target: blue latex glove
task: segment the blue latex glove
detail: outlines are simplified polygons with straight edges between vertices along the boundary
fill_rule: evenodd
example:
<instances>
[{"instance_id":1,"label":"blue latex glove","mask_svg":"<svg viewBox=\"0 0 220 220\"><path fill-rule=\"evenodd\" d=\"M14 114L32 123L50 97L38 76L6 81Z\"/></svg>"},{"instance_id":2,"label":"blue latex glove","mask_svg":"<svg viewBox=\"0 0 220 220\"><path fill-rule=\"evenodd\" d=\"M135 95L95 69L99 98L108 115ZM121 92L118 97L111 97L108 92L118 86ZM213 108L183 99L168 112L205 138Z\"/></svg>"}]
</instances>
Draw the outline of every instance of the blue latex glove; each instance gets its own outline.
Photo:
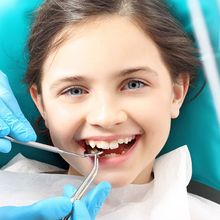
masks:
<instances>
[{"instance_id":1,"label":"blue latex glove","mask_svg":"<svg viewBox=\"0 0 220 220\"><path fill-rule=\"evenodd\" d=\"M27 220L59 220L64 217L68 215L73 209L73 214L72 219L77 220L94 220L103 203L107 197L109 193L111 188L110 184L106 182L103 182L99 184L92 190L80 201L76 201L73 206L69 198L73 195L74 191L75 193L75 189L72 185L67 185L64 189L64 196L62 197L51 198L46 200L41 201L29 206L13 207L9 206L0 208L0 219L9 220L22 220L20 219Z\"/></svg>"},{"instance_id":2,"label":"blue latex glove","mask_svg":"<svg viewBox=\"0 0 220 220\"><path fill-rule=\"evenodd\" d=\"M69 198L65 197L55 197L57 198L52 198L45 200L43 200L32 205L28 206L12 207L13 206L1 207L0 210L0 219L9 220L60 220L61 218L66 216L72 209L72 203L71 203Z\"/></svg>"},{"instance_id":3,"label":"blue latex glove","mask_svg":"<svg viewBox=\"0 0 220 220\"><path fill-rule=\"evenodd\" d=\"M94 220L96 217L101 207L105 201L109 194L111 189L111 185L107 182L101 182L92 190L87 194L80 200L76 200L73 205L73 207L71 219L74 220ZM75 190L74 186L68 185L67 185L64 190L64 195L68 197L70 197L74 194Z\"/></svg>"},{"instance_id":4,"label":"blue latex glove","mask_svg":"<svg viewBox=\"0 0 220 220\"><path fill-rule=\"evenodd\" d=\"M17 140L22 141L32 141L36 140L36 135L33 129L30 124L24 116L20 109L20 108L15 98L11 89L6 75L0 71L0 148L0 152L6 153L10 151L11 149L11 143L8 141L1 138L5 136L5 135L9 135Z\"/></svg>"}]
</instances>

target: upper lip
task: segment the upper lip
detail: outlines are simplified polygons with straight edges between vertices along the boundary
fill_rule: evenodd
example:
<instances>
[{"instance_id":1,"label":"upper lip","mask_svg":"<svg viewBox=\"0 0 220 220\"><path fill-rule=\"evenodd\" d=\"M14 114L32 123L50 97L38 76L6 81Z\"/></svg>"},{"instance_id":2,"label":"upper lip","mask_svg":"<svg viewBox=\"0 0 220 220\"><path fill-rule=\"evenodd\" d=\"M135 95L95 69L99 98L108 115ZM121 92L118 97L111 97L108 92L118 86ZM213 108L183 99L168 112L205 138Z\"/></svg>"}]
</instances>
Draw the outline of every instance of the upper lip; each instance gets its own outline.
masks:
<instances>
[{"instance_id":1,"label":"upper lip","mask_svg":"<svg viewBox=\"0 0 220 220\"><path fill-rule=\"evenodd\" d=\"M130 137L139 135L137 134L131 134L129 135L120 135L104 136L93 136L85 138L78 140L79 141L104 141L108 142L115 141L121 139L127 138Z\"/></svg>"}]
</instances>

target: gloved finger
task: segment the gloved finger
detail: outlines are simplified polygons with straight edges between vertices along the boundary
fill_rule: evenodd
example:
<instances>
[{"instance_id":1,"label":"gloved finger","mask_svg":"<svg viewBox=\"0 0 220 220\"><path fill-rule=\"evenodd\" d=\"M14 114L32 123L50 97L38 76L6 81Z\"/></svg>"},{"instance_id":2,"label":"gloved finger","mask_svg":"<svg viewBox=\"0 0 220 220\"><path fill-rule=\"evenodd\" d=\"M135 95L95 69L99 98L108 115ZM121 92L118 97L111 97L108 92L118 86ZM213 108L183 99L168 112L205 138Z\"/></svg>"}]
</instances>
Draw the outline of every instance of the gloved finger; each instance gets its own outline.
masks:
<instances>
[{"instance_id":1,"label":"gloved finger","mask_svg":"<svg viewBox=\"0 0 220 220\"><path fill-rule=\"evenodd\" d=\"M5 153L6 153L10 152L11 148L11 142L7 140L0 138L0 152Z\"/></svg>"},{"instance_id":2,"label":"gloved finger","mask_svg":"<svg viewBox=\"0 0 220 220\"><path fill-rule=\"evenodd\" d=\"M91 220L90 214L87 209L87 208L83 202L79 200L76 200L73 205L73 214L71 219L74 220Z\"/></svg>"},{"instance_id":3,"label":"gloved finger","mask_svg":"<svg viewBox=\"0 0 220 220\"><path fill-rule=\"evenodd\" d=\"M1 71L0 72L0 98L1 102L0 105L0 109L4 107L4 106L10 109L11 115L14 115L14 118L17 118L17 124L22 124L26 131L24 134L19 135L19 133L17 129L15 132L17 135L18 133L18 137L12 133L12 137L21 141L32 141L36 140L36 135L32 127L28 121L24 116L21 110L13 93L9 84L7 76ZM4 117L3 116L0 111L0 117ZM6 119L5 123L7 123L8 124ZM13 127L12 130L13 132Z\"/></svg>"},{"instance_id":4,"label":"gloved finger","mask_svg":"<svg viewBox=\"0 0 220 220\"><path fill-rule=\"evenodd\" d=\"M59 220L69 214L72 209L72 204L68 198L64 197L55 197L57 198L53 198L41 201L30 206L25 206L15 207L9 206L5 207L1 207L0 210L1 219L8 220L28 219L29 220Z\"/></svg>"},{"instance_id":5,"label":"gloved finger","mask_svg":"<svg viewBox=\"0 0 220 220\"><path fill-rule=\"evenodd\" d=\"M35 214L33 215L38 216L39 212L41 214L40 217L32 219L31 220L38 220L38 219L45 220L59 220L64 217L68 215L72 210L72 204L69 198L65 197L55 197L57 198L53 198L45 200L44 200L33 205L31 209L34 210ZM30 219L31 218L26 218L28 219L30 220Z\"/></svg>"},{"instance_id":6,"label":"gloved finger","mask_svg":"<svg viewBox=\"0 0 220 220\"><path fill-rule=\"evenodd\" d=\"M63 195L69 198L71 198L74 194L76 192L76 188L72 185L70 184L68 184L64 186Z\"/></svg>"},{"instance_id":7,"label":"gloved finger","mask_svg":"<svg viewBox=\"0 0 220 220\"><path fill-rule=\"evenodd\" d=\"M0 152L5 153L11 152L10 151L11 149L11 145L10 141L0 138ZM3 137L9 134L10 132L10 130L6 123L0 118L0 137Z\"/></svg>"},{"instance_id":8,"label":"gloved finger","mask_svg":"<svg viewBox=\"0 0 220 220\"><path fill-rule=\"evenodd\" d=\"M6 103L7 103L8 107L14 114L14 115L18 117L18 118L23 115L15 97L13 94L13 93L9 84L7 76L1 71L0 72L0 96L2 100Z\"/></svg>"},{"instance_id":9,"label":"gloved finger","mask_svg":"<svg viewBox=\"0 0 220 220\"><path fill-rule=\"evenodd\" d=\"M3 137L9 134L10 133L10 129L6 123L0 118L0 137Z\"/></svg>"},{"instance_id":10,"label":"gloved finger","mask_svg":"<svg viewBox=\"0 0 220 220\"><path fill-rule=\"evenodd\" d=\"M95 218L101 207L104 202L108 196L110 192L111 188L111 187L110 183L106 182L101 182L92 190L82 198L82 200L86 205L87 208L90 214L91 218L91 219L95 219Z\"/></svg>"},{"instance_id":11,"label":"gloved finger","mask_svg":"<svg viewBox=\"0 0 220 220\"><path fill-rule=\"evenodd\" d=\"M23 115L23 118L17 118L16 116L0 98L0 117L3 122L9 127L10 131L9 135L14 138L20 141L25 141L36 140L36 135L33 129L30 124L24 117Z\"/></svg>"}]
</instances>

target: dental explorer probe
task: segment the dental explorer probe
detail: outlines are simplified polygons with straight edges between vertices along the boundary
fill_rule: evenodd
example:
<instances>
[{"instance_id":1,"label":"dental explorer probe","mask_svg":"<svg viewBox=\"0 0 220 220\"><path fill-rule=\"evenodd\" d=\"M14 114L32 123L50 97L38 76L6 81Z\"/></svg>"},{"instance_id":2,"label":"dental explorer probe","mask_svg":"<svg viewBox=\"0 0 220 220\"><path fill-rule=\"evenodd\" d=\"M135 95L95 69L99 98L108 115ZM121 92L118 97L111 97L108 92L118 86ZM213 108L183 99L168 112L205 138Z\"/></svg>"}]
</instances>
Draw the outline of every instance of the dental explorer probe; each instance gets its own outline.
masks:
<instances>
[{"instance_id":1,"label":"dental explorer probe","mask_svg":"<svg viewBox=\"0 0 220 220\"><path fill-rule=\"evenodd\" d=\"M8 136L4 136L4 139L6 139L14 143L20 144L43 150L60 154L65 154L73 156L82 157L80 158L90 157L94 157L94 162L93 167L92 169L84 180L71 198L71 200L72 204L75 200L77 200L81 199L84 194L94 179L97 174L99 166L99 161L98 156L103 153L103 151L93 150L92 153L88 153L80 154L64 151L59 149L59 148L52 146L36 142L30 142L32 141L26 142L24 142L18 141ZM72 214L72 212L67 216L62 219L63 220L69 220L69 219Z\"/></svg>"},{"instance_id":2,"label":"dental explorer probe","mask_svg":"<svg viewBox=\"0 0 220 220\"><path fill-rule=\"evenodd\" d=\"M81 184L74 194L71 198L71 199L72 204L75 200L80 200L85 193L88 188L94 179L97 174L99 166L99 161L98 157L102 152L97 151L95 152L94 153L94 162L93 167L89 174L88 175ZM72 212L67 216L62 219L63 220L69 220L72 214Z\"/></svg>"},{"instance_id":3,"label":"dental explorer probe","mask_svg":"<svg viewBox=\"0 0 220 220\"><path fill-rule=\"evenodd\" d=\"M19 144L24 145L35 148L51 152L60 154L64 154L72 156L75 156L83 158L88 157L94 157L95 155L99 155L103 152L89 153L79 154L77 153L69 152L62 150L57 147L45 144L44 144L37 142L30 141L28 142L24 142L18 141L14 139L13 138L8 136L4 136L4 139L6 139L10 141L11 142Z\"/></svg>"}]
</instances>

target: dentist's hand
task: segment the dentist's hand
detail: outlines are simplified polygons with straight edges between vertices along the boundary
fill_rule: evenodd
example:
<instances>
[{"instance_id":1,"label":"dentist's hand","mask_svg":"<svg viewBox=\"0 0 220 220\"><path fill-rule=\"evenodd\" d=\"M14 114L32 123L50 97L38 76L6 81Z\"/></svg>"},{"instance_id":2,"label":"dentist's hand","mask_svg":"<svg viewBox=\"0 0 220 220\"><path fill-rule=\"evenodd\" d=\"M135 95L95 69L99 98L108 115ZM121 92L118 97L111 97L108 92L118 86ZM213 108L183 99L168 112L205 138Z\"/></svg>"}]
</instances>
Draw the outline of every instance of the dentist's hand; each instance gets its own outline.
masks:
<instances>
[{"instance_id":1,"label":"dentist's hand","mask_svg":"<svg viewBox=\"0 0 220 220\"><path fill-rule=\"evenodd\" d=\"M11 143L8 141L2 138L3 137L7 135L9 135L17 140L22 141L35 141L36 139L36 135L33 129L21 111L16 99L14 96L9 84L7 77L4 73L0 71L0 152L7 153L11 150Z\"/></svg>"},{"instance_id":2,"label":"dentist's hand","mask_svg":"<svg viewBox=\"0 0 220 220\"><path fill-rule=\"evenodd\" d=\"M0 219L9 220L59 220L65 216L69 214L72 209L72 204L69 198L65 197L55 197L57 198L52 198L38 202L32 205L28 206L22 206L16 207L10 206L4 207L0 207Z\"/></svg>"},{"instance_id":3,"label":"dentist's hand","mask_svg":"<svg viewBox=\"0 0 220 220\"><path fill-rule=\"evenodd\" d=\"M76 200L73 205L71 220L95 220L96 216L100 210L102 206L109 194L111 189L111 185L107 182L101 182L92 190L87 194L80 200ZM67 185L64 190L64 194L65 196L70 197L74 194L75 190L74 186L68 185Z\"/></svg>"},{"instance_id":4,"label":"dentist's hand","mask_svg":"<svg viewBox=\"0 0 220 220\"><path fill-rule=\"evenodd\" d=\"M78 220L94 220L97 214L108 195L110 191L111 187L109 183L105 182L101 182L83 198L79 201L75 201L74 204L71 203L70 198L73 194L75 192L75 188L71 185L67 185L64 189L64 197L57 197L44 200L40 201L29 206L24 206L16 207L10 206L4 207L0 207L0 219L9 220L21 220L19 219L28 220L59 220L65 217L73 210L73 216L71 216L71 219Z\"/></svg>"}]
</instances>

